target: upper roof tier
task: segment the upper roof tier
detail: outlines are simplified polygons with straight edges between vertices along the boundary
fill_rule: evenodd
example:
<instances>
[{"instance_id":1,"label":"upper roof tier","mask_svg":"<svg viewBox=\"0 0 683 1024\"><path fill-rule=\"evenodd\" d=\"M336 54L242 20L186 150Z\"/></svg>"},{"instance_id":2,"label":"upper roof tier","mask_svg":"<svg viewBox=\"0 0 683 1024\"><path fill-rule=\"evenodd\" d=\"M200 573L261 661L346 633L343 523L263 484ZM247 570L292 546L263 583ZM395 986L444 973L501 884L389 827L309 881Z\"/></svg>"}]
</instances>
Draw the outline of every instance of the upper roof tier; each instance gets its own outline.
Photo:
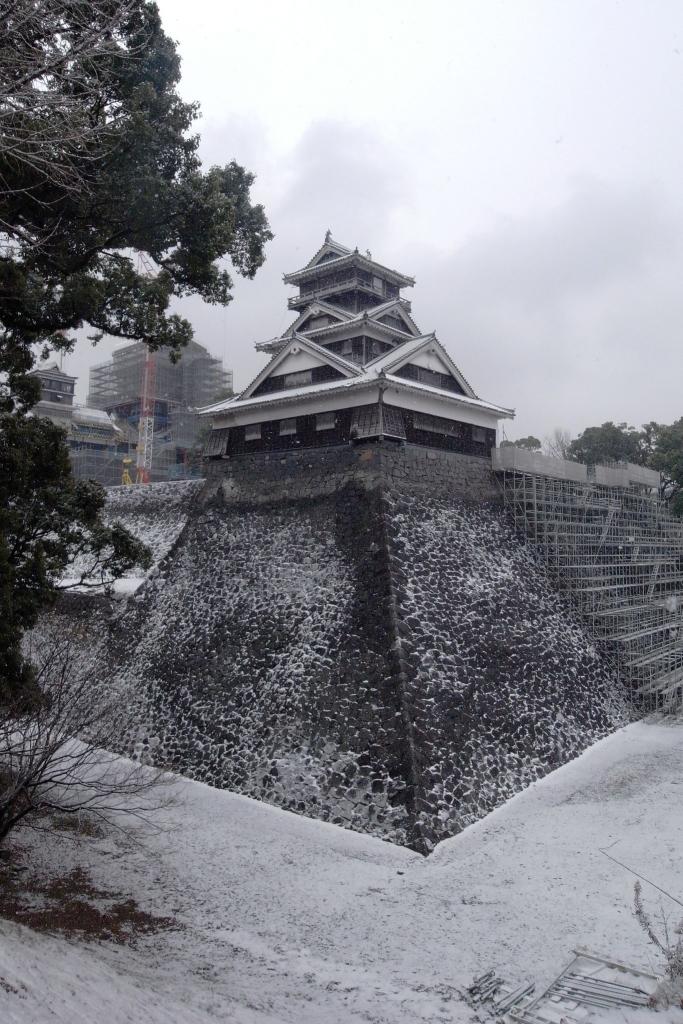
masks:
<instances>
[{"instance_id":1,"label":"upper roof tier","mask_svg":"<svg viewBox=\"0 0 683 1024\"><path fill-rule=\"evenodd\" d=\"M305 267L283 276L285 283L299 285L313 281L323 275L333 274L340 270L356 268L382 279L400 288L413 286L416 282L414 278L387 267L373 260L370 253L362 254L358 248L352 250L332 239L328 230L323 244Z\"/></svg>"},{"instance_id":2,"label":"upper roof tier","mask_svg":"<svg viewBox=\"0 0 683 1024\"><path fill-rule=\"evenodd\" d=\"M77 377L64 372L58 365L55 360L50 363L39 365L30 371L30 375L41 376L48 376L54 378L72 382L77 380Z\"/></svg>"}]
</instances>

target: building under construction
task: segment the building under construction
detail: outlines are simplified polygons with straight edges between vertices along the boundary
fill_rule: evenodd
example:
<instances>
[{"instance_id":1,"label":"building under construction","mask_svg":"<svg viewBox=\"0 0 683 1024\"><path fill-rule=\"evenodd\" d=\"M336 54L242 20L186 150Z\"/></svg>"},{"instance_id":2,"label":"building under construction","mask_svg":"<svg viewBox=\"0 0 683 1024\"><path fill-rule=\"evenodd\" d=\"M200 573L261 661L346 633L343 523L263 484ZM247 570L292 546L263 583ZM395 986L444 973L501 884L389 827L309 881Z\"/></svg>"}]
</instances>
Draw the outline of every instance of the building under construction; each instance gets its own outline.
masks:
<instances>
[{"instance_id":1,"label":"building under construction","mask_svg":"<svg viewBox=\"0 0 683 1024\"><path fill-rule=\"evenodd\" d=\"M660 474L643 467L624 463L592 467L560 459L552 459L511 446L492 451L493 465L503 485L505 503L519 533L526 537L556 582L583 617L598 645L612 660L624 684L631 690L635 702L645 708L679 703L683 694L683 522L671 516L659 496Z\"/></svg>"},{"instance_id":2,"label":"building under construction","mask_svg":"<svg viewBox=\"0 0 683 1024\"><path fill-rule=\"evenodd\" d=\"M90 369L88 405L110 414L128 442L133 474L142 449L147 460L146 479L157 480L180 479L200 474L201 454L199 450L201 424L196 409L232 393L232 372L224 369L221 360L214 357L202 346L194 341L183 349L180 361L172 364L167 350L151 353L143 342L136 342L115 350L111 359ZM121 483L121 466L116 481L102 481ZM96 479L103 478L94 472Z\"/></svg>"}]
</instances>

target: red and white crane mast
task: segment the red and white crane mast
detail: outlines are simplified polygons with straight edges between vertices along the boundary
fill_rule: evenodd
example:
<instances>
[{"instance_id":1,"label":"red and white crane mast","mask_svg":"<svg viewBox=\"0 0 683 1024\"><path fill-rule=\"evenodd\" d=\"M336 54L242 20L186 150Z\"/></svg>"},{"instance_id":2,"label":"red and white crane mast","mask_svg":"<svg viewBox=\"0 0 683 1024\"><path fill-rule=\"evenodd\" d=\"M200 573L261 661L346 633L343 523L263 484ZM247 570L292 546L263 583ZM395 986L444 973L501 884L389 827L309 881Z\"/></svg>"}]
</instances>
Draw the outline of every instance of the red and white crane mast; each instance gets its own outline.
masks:
<instances>
[{"instance_id":1,"label":"red and white crane mast","mask_svg":"<svg viewBox=\"0 0 683 1024\"><path fill-rule=\"evenodd\" d=\"M140 401L140 415L138 429L138 437L136 467L136 483L150 483L154 445L154 424L156 381L156 362L155 353L148 349L145 360ZM152 265L144 253L138 252L138 268L147 277L152 277L154 273Z\"/></svg>"}]
</instances>

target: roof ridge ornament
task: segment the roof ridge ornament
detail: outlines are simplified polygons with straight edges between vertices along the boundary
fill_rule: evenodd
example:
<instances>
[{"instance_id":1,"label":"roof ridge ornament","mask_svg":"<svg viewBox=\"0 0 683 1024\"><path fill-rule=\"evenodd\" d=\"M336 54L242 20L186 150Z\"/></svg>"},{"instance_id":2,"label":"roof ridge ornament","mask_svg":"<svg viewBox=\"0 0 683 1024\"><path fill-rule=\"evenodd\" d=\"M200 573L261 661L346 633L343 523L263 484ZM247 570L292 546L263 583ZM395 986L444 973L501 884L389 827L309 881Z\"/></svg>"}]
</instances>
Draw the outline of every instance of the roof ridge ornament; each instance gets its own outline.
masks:
<instances>
[{"instance_id":1,"label":"roof ridge ornament","mask_svg":"<svg viewBox=\"0 0 683 1024\"><path fill-rule=\"evenodd\" d=\"M332 238L331 229L328 228L325 234L325 243L330 243Z\"/></svg>"}]
</instances>

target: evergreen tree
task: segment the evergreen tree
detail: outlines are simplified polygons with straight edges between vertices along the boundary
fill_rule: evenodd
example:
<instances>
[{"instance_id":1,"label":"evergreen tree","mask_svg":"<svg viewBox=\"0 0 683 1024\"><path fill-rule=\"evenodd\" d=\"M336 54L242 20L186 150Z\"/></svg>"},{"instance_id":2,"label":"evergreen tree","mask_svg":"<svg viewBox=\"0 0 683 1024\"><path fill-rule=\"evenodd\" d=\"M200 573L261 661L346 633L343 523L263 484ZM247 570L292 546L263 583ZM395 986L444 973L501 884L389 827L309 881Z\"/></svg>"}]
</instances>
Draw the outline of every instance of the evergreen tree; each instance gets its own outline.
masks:
<instances>
[{"instance_id":1,"label":"evergreen tree","mask_svg":"<svg viewBox=\"0 0 683 1024\"><path fill-rule=\"evenodd\" d=\"M624 423L606 422L600 426L586 428L570 446L571 455L578 461L590 464L598 464L613 461L624 461L647 466L660 471L662 478L661 494L669 503L670 510L677 515L683 515L683 417L670 425L649 422L639 430Z\"/></svg>"},{"instance_id":2,"label":"evergreen tree","mask_svg":"<svg viewBox=\"0 0 683 1024\"><path fill-rule=\"evenodd\" d=\"M670 425L652 423L644 425L644 433L650 437L651 450L648 459L648 464L662 473L662 494L669 502L670 509L678 516L683 516L683 416Z\"/></svg>"},{"instance_id":3,"label":"evergreen tree","mask_svg":"<svg viewBox=\"0 0 683 1024\"><path fill-rule=\"evenodd\" d=\"M540 440L532 435L530 435L513 441L507 440L502 440L499 447L515 447L534 452L540 452L542 445Z\"/></svg>"},{"instance_id":4,"label":"evergreen tree","mask_svg":"<svg viewBox=\"0 0 683 1024\"><path fill-rule=\"evenodd\" d=\"M647 440L643 432L624 423L616 424L610 421L599 426L586 428L569 446L569 455L575 460L588 464L601 464L613 461L622 461L645 465L649 454Z\"/></svg>"},{"instance_id":5,"label":"evergreen tree","mask_svg":"<svg viewBox=\"0 0 683 1024\"><path fill-rule=\"evenodd\" d=\"M234 162L202 172L192 128L198 109L178 97L179 59L172 41L164 34L156 6L144 0L0 0L0 386L0 701L28 686L31 674L20 653L21 635L49 600L75 546L117 575L145 552L122 528L107 529L102 523L103 489L71 479L63 434L57 427L28 415L38 396L38 381L30 375L37 351L69 351L75 342L69 332L86 324L94 328L93 341L104 333L144 341L153 349L168 347L176 359L193 334L189 322L168 310L172 298L196 293L209 303L228 304L233 281L220 261L227 257L238 274L251 278L264 260L264 245L271 237L263 208L250 202L251 174ZM138 252L153 264L153 276L138 270Z\"/></svg>"}]
</instances>

